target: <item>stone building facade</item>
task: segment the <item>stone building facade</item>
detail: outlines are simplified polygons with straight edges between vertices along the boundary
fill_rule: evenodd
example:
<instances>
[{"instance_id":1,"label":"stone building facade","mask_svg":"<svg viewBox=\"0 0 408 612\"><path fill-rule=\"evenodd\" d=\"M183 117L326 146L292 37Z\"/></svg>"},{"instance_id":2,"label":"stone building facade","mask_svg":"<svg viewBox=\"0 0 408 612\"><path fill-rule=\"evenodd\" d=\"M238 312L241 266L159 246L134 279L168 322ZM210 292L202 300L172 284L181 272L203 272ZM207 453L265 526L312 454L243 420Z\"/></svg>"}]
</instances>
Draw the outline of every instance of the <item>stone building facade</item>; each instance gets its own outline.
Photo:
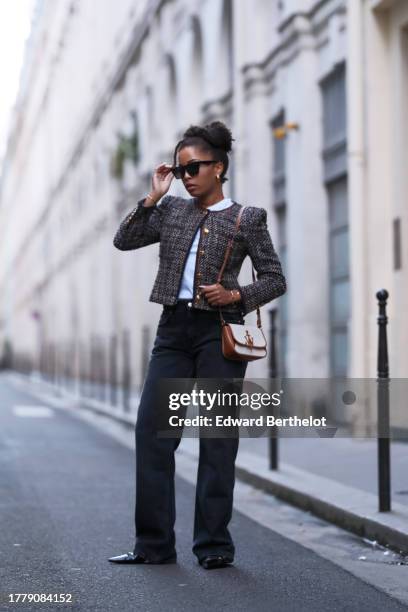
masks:
<instances>
[{"instance_id":1,"label":"stone building facade","mask_svg":"<svg viewBox=\"0 0 408 612\"><path fill-rule=\"evenodd\" d=\"M158 245L125 253L115 250L111 240L121 219L150 188L151 172L161 161L171 162L175 144L189 124L221 119L229 125L236 140L224 193L241 203L267 208L269 228L287 279L288 293L261 309L265 331L270 333L270 309L277 309L276 324L279 373L290 377L315 378L333 376L376 377L377 307L375 292L383 287L389 290L389 347L392 376L403 377L408 370L407 275L407 182L408 128L404 113L408 100L408 4L403 0L130 0L93 2L40 0L14 119L0 191L0 285L1 297L0 342L10 341L15 367L38 368L57 378L71 377L77 390L89 380L102 384L102 397L116 401L111 387L140 388L161 307L147 301L157 265ZM267 359L248 365L248 377L267 377ZM133 160L120 158L119 135L132 144ZM181 184L174 180L170 193L188 197ZM250 283L250 264L246 260L240 278Z\"/></svg>"}]
</instances>

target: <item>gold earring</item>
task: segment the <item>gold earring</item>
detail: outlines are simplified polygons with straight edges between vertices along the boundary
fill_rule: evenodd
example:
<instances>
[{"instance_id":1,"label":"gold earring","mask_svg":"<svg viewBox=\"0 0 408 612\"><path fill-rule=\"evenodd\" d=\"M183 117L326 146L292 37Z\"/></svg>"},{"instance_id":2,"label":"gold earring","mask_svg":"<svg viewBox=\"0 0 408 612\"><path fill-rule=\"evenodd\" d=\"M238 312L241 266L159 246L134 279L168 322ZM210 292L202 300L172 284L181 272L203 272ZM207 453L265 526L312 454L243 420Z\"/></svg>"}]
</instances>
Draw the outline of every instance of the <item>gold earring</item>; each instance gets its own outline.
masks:
<instances>
[{"instance_id":1,"label":"gold earring","mask_svg":"<svg viewBox=\"0 0 408 612\"><path fill-rule=\"evenodd\" d=\"M220 176L218 174L216 178L219 180L220 180Z\"/></svg>"}]
</instances>

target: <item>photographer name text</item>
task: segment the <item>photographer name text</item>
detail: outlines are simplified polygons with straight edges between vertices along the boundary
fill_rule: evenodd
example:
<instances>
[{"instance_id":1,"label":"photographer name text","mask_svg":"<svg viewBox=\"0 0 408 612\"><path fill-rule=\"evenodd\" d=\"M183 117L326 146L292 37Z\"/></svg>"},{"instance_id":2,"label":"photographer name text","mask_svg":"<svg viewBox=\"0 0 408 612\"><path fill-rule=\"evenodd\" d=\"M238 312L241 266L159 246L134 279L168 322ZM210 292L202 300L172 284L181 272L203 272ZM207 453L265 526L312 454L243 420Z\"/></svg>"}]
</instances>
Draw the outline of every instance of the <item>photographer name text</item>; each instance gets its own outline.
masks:
<instances>
[{"instance_id":1,"label":"photographer name text","mask_svg":"<svg viewBox=\"0 0 408 612\"><path fill-rule=\"evenodd\" d=\"M218 415L213 417L198 415L192 418L182 417L175 415L169 416L169 425L173 427L198 427L231 427L235 426L242 427L258 426L293 427L327 427L326 417L319 418L310 416L301 418L296 416L286 417L276 417L272 415L260 415L256 417L237 417Z\"/></svg>"}]
</instances>

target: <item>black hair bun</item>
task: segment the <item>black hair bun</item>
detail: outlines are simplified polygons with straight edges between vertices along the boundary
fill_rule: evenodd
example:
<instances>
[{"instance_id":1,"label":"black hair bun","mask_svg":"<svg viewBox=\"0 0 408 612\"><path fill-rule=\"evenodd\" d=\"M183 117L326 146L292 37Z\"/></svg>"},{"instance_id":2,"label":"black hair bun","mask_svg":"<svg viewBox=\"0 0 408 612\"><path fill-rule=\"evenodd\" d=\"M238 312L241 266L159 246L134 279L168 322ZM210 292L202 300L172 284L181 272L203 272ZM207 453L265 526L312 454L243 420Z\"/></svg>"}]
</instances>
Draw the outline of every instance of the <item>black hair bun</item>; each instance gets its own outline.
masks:
<instances>
[{"instance_id":1,"label":"black hair bun","mask_svg":"<svg viewBox=\"0 0 408 612\"><path fill-rule=\"evenodd\" d=\"M233 138L231 132L223 122L219 121L214 121L204 126L191 126L184 132L184 137L191 137L193 136L202 138L208 142L213 146L221 149L227 152L227 153L231 151Z\"/></svg>"}]
</instances>

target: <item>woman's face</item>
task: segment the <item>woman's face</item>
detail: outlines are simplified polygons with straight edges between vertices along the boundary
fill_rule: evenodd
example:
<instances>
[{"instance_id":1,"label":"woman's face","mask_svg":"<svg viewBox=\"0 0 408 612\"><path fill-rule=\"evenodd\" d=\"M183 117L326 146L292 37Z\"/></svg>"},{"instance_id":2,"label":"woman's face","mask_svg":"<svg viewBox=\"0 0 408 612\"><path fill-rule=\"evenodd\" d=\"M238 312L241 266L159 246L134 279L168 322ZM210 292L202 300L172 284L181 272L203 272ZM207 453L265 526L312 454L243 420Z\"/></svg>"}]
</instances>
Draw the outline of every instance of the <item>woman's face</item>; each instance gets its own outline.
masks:
<instances>
[{"instance_id":1,"label":"woman's face","mask_svg":"<svg viewBox=\"0 0 408 612\"><path fill-rule=\"evenodd\" d=\"M186 170L184 177L181 179L188 192L194 197L202 196L213 192L221 183L216 177L221 174L223 167L223 162L218 162L210 164L200 164L198 174L194 176L190 176ZM198 147L186 146L179 151L177 157L177 164L184 166L194 161L205 160L213 160L212 154L207 151L202 150Z\"/></svg>"}]
</instances>

